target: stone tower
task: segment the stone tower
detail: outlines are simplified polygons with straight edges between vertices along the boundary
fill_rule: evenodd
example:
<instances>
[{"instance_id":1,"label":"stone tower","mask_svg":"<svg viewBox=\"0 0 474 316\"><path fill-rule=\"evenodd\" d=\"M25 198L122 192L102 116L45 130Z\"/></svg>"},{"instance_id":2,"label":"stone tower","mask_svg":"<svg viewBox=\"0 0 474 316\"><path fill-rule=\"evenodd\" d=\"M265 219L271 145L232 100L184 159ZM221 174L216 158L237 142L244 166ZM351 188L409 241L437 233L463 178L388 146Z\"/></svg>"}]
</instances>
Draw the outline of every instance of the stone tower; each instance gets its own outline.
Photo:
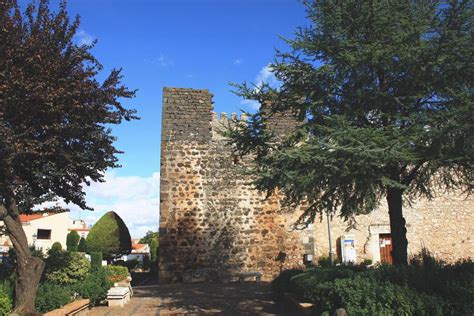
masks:
<instances>
[{"instance_id":1,"label":"stone tower","mask_svg":"<svg viewBox=\"0 0 474 316\"><path fill-rule=\"evenodd\" d=\"M303 254L313 254L311 233L307 231L296 231L291 227L296 217L283 211L277 198L264 200L264 195L257 192L248 184L248 180L237 171L238 163L218 130L226 120L239 118L234 114L228 118L224 113L219 117L213 112L212 95L206 90L164 88L163 101L161 155L160 246L159 260L160 282L169 282L211 280L225 280L241 272L261 272L264 279L270 279L283 268L303 265ZM286 128L290 125L291 118L278 117L280 123L287 119Z\"/></svg>"}]
</instances>

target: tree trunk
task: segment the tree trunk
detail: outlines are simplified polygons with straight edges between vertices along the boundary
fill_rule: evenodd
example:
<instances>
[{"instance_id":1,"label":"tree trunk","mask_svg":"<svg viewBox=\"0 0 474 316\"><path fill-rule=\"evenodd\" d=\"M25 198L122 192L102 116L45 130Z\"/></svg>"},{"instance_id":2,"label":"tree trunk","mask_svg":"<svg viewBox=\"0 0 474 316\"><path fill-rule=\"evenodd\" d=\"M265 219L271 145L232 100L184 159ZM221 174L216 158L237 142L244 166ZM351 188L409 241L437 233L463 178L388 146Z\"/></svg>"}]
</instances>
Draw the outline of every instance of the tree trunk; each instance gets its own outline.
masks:
<instances>
[{"instance_id":1,"label":"tree trunk","mask_svg":"<svg viewBox=\"0 0 474 316\"><path fill-rule=\"evenodd\" d=\"M40 279L45 265L43 261L39 258L31 256L26 236L19 218L19 211L15 203L12 203L8 208L8 213L3 219L17 256L17 278L15 286L15 307L14 312L21 314L35 314L35 300Z\"/></svg>"},{"instance_id":2,"label":"tree trunk","mask_svg":"<svg viewBox=\"0 0 474 316\"><path fill-rule=\"evenodd\" d=\"M407 256L407 251L408 241L406 237L407 230L406 229L406 222L403 216L402 205L402 197L403 191L399 189L393 188L388 188L387 193L387 199L389 211L391 234L393 244L392 251L392 257L394 265L407 265L408 261Z\"/></svg>"}]
</instances>

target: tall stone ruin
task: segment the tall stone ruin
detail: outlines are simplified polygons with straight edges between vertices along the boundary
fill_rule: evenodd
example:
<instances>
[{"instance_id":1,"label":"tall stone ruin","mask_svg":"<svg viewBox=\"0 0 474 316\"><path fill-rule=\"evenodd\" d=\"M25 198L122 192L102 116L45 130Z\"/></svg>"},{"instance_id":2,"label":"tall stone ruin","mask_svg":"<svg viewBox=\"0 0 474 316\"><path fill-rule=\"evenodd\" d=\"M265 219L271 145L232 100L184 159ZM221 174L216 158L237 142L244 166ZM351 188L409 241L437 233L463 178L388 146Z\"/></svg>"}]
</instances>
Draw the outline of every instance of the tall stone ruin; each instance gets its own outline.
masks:
<instances>
[{"instance_id":1,"label":"tall stone ruin","mask_svg":"<svg viewBox=\"0 0 474 316\"><path fill-rule=\"evenodd\" d=\"M295 230L291 227L296 218L294 213L286 213L281 207L279 200L274 197L264 201L265 195L256 191L247 183L250 181L237 172L237 159L219 132L227 120L239 118L234 114L229 118L224 112L220 117L213 112L212 94L205 90L164 88L163 99L161 156L160 248L159 259L160 282L170 282L208 280L223 280L241 272L261 272L264 279L271 279L280 269L303 265L303 254L312 254L314 250L310 230ZM288 117L284 125L287 129L292 123L292 118ZM285 118L279 117L279 127Z\"/></svg>"}]
</instances>

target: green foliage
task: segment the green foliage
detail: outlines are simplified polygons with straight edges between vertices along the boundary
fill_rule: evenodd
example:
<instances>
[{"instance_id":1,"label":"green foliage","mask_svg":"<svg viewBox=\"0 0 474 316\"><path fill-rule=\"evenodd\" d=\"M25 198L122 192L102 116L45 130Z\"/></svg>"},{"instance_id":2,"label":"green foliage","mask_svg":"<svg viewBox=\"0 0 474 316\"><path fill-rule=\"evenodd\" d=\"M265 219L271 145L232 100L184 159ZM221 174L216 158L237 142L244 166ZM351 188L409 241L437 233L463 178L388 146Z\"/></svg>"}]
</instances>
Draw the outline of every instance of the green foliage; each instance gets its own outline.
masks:
<instances>
[{"instance_id":1,"label":"green foliage","mask_svg":"<svg viewBox=\"0 0 474 316\"><path fill-rule=\"evenodd\" d=\"M131 238L128 229L122 219L114 212L108 212L101 217L94 225L91 229L87 237L88 252L102 252L103 257L108 260L111 260L131 252Z\"/></svg>"},{"instance_id":2,"label":"green foliage","mask_svg":"<svg viewBox=\"0 0 474 316\"><path fill-rule=\"evenodd\" d=\"M472 178L474 150L472 139L474 133L473 104L473 86L474 70L470 56L474 55L472 40L474 25L472 18L474 8L469 1L391 1L389 5L382 1L323 1L305 1L309 23L296 31L295 39L286 39L290 52L277 52L275 62L269 67L282 85L277 88L259 82L258 87L248 84L236 85L236 93L246 99L256 100L263 105L258 112L250 117L246 125L231 123L226 134L239 155L251 155L254 163L247 172L255 177L254 187L269 194L278 190L285 198L284 204L294 206L307 201L309 206L299 219L301 224L312 223L320 212L337 213L346 220L357 214L367 214L376 208L386 196L392 217L393 257L395 264L407 264L407 241L402 209L402 199L410 200L421 197L432 198L437 189L459 189L472 193L473 183ZM285 135L274 134L268 121L282 119L280 114L297 116L298 122L293 130L288 128Z\"/></svg>"},{"instance_id":3,"label":"green foliage","mask_svg":"<svg viewBox=\"0 0 474 316\"><path fill-rule=\"evenodd\" d=\"M349 315L443 315L442 300L431 298L425 295L419 294L408 288L398 286L388 282L381 282L377 280L356 275L352 278L335 279L334 281L321 283L307 290L304 294L305 299L316 304L318 312L323 312L327 311L332 312L341 307L345 309Z\"/></svg>"},{"instance_id":4,"label":"green foliage","mask_svg":"<svg viewBox=\"0 0 474 316\"><path fill-rule=\"evenodd\" d=\"M39 286L36 301L36 309L38 312L45 313L58 308L67 304L71 301L71 290L69 287L45 282Z\"/></svg>"},{"instance_id":5,"label":"green foliage","mask_svg":"<svg viewBox=\"0 0 474 316\"><path fill-rule=\"evenodd\" d=\"M102 266L103 257L101 252L93 252L89 255L91 255L91 267L93 270L96 269L100 269Z\"/></svg>"},{"instance_id":6,"label":"green foliage","mask_svg":"<svg viewBox=\"0 0 474 316\"><path fill-rule=\"evenodd\" d=\"M87 252L87 243L85 238L83 237L81 237L81 238L78 245L78 250L79 252L83 252L83 253Z\"/></svg>"},{"instance_id":7,"label":"green foliage","mask_svg":"<svg viewBox=\"0 0 474 316\"><path fill-rule=\"evenodd\" d=\"M148 231L145 235L145 236L140 239L138 243L151 245L151 241L155 239L158 245L159 238L159 234L158 232Z\"/></svg>"},{"instance_id":8,"label":"green foliage","mask_svg":"<svg viewBox=\"0 0 474 316\"><path fill-rule=\"evenodd\" d=\"M54 252L60 251L62 250L62 246L60 242L54 242L51 247L51 250L56 251Z\"/></svg>"},{"instance_id":9,"label":"green foliage","mask_svg":"<svg viewBox=\"0 0 474 316\"><path fill-rule=\"evenodd\" d=\"M74 291L78 293L81 297L90 299L91 305L96 305L100 303L100 301L106 299L107 291L112 287L113 283L108 279L108 275L106 271L102 268L98 268L91 271L86 278L86 279L73 285Z\"/></svg>"},{"instance_id":10,"label":"green foliage","mask_svg":"<svg viewBox=\"0 0 474 316\"><path fill-rule=\"evenodd\" d=\"M290 280L288 289L299 298L304 298L307 290L313 288L317 284L327 282L331 282L337 279L344 278L349 278L353 276L354 272L349 269L341 267L336 267L332 268L312 268L305 271L291 278Z\"/></svg>"},{"instance_id":11,"label":"green foliage","mask_svg":"<svg viewBox=\"0 0 474 316\"><path fill-rule=\"evenodd\" d=\"M34 246L29 246L30 252L33 257L38 257L36 258L44 259L45 257L44 253L42 249L38 249Z\"/></svg>"},{"instance_id":12,"label":"green foliage","mask_svg":"<svg viewBox=\"0 0 474 316\"><path fill-rule=\"evenodd\" d=\"M382 265L366 269L356 267L313 268L289 277L285 272L273 282L281 285L277 290L281 292L287 291L293 293L302 301L314 302L320 314L326 312L330 314L336 309L342 307L346 309L349 315L469 315L474 313L474 263L470 261L464 261L448 265L436 260L428 251L424 250L412 258L409 266L400 266ZM281 282L285 278L288 282Z\"/></svg>"},{"instance_id":13,"label":"green foliage","mask_svg":"<svg viewBox=\"0 0 474 316\"><path fill-rule=\"evenodd\" d=\"M318 265L322 267L329 267L331 266L331 262L329 257L327 256L320 256L322 257L318 258Z\"/></svg>"},{"instance_id":14,"label":"green foliage","mask_svg":"<svg viewBox=\"0 0 474 316\"><path fill-rule=\"evenodd\" d=\"M90 268L90 263L84 256L76 252L60 251L49 251L49 256L45 261L46 265L44 274L47 282L62 285L69 285L85 279L89 272Z\"/></svg>"},{"instance_id":15,"label":"green foliage","mask_svg":"<svg viewBox=\"0 0 474 316\"><path fill-rule=\"evenodd\" d=\"M1 288L0 290L0 316L5 316L10 315L10 313L12 309L12 300L10 295L2 290Z\"/></svg>"},{"instance_id":16,"label":"green foliage","mask_svg":"<svg viewBox=\"0 0 474 316\"><path fill-rule=\"evenodd\" d=\"M69 233L68 233L66 241L67 249L67 250L73 252L77 252L78 250L78 245L80 238L79 233L78 235L77 231L74 230Z\"/></svg>"},{"instance_id":17,"label":"green foliage","mask_svg":"<svg viewBox=\"0 0 474 316\"><path fill-rule=\"evenodd\" d=\"M103 267L103 268L108 278L111 282L117 282L121 281L125 279L129 276L129 270L127 267L123 266L116 266L110 265Z\"/></svg>"}]
</instances>

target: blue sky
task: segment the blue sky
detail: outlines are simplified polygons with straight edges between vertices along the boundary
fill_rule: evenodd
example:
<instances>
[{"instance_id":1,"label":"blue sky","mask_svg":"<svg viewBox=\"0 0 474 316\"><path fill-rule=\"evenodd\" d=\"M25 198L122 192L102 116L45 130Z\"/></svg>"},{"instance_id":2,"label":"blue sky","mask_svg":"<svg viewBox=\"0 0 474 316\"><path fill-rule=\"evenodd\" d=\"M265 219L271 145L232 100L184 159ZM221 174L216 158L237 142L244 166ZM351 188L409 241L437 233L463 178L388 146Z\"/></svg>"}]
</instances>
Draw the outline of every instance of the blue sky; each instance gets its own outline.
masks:
<instances>
[{"instance_id":1,"label":"blue sky","mask_svg":"<svg viewBox=\"0 0 474 316\"><path fill-rule=\"evenodd\" d=\"M106 211L113 210L123 217L134 237L140 237L148 229L156 230L158 226L159 208L159 163L162 90L164 86L208 89L214 94L215 112L237 112L241 109L251 110L252 106L230 92L229 82L272 80L271 75L266 67L274 58L274 49L287 47L278 36L291 37L297 27L306 24L304 6L296 0L126 0L68 0L68 10L71 15L80 14L82 23L75 40L79 42L98 41L93 53L104 66L102 78L112 67L123 68L124 82L127 86L138 91L135 99L126 101L126 105L137 109L141 120L125 123L112 129L117 138L116 146L126 152L119 157L122 168L109 171L106 176L107 182L86 189L88 202L95 208L95 212L80 212L71 205L74 217L82 217L91 224ZM51 1L51 9L57 9L57 1Z\"/></svg>"}]
</instances>

